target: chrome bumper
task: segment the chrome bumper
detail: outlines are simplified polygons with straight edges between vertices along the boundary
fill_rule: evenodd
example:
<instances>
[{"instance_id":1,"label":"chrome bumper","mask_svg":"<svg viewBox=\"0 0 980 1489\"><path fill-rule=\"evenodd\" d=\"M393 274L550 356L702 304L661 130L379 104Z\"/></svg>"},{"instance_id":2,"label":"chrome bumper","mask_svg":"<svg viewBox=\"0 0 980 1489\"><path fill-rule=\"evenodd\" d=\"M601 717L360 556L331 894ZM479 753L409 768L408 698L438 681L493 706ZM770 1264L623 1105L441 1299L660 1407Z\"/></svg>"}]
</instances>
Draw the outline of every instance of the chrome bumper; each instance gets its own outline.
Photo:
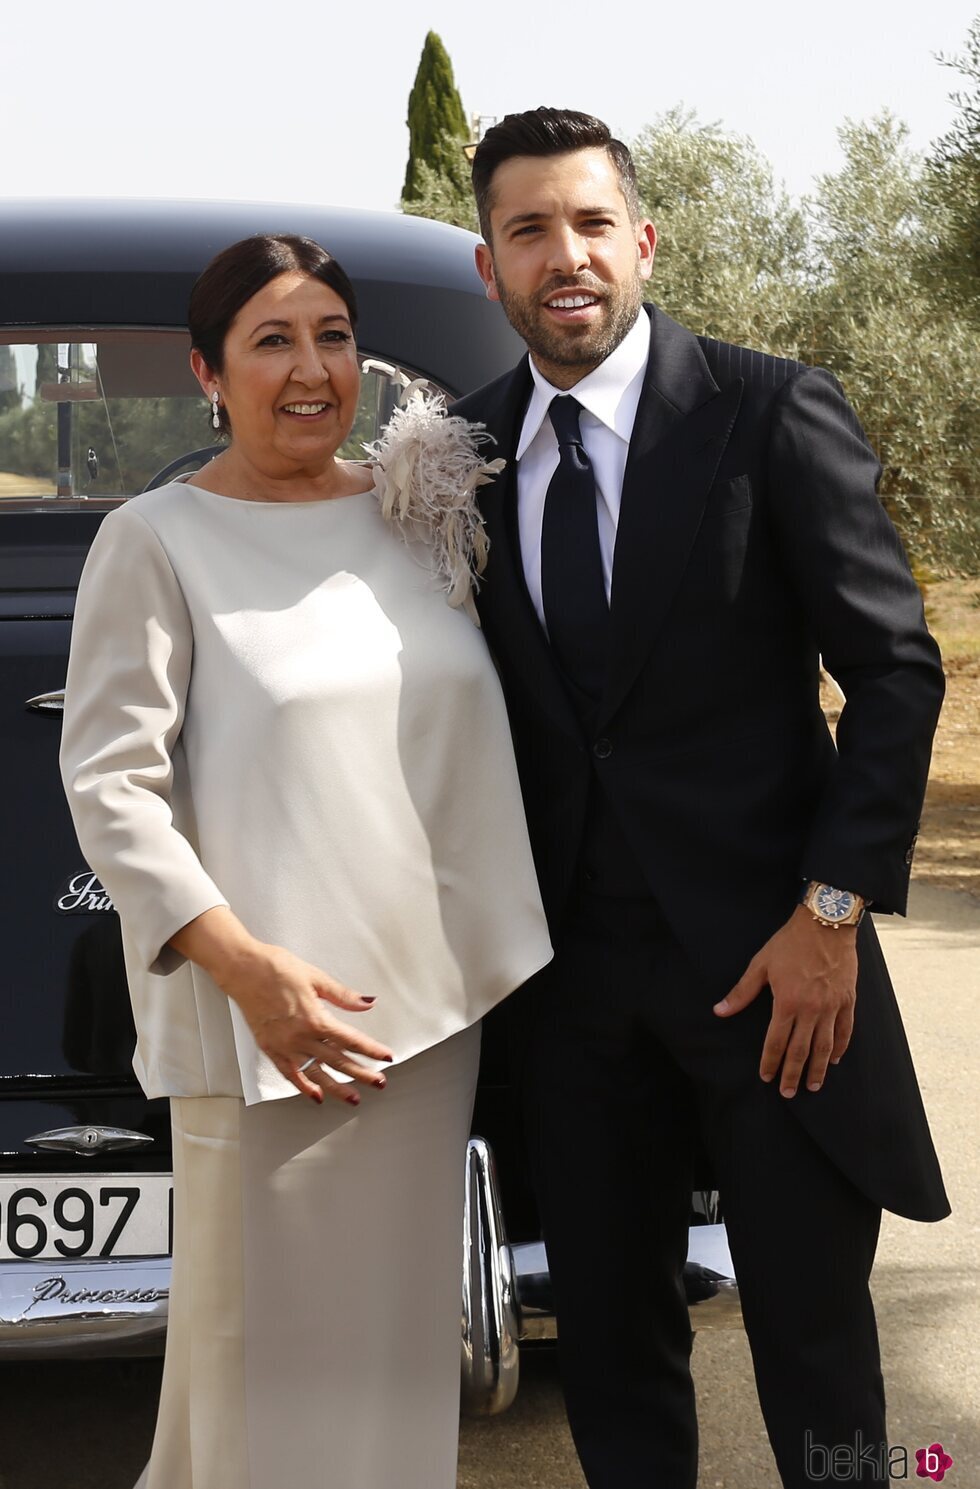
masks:
<instances>
[{"instance_id":1,"label":"chrome bumper","mask_svg":"<svg viewBox=\"0 0 980 1489\"><path fill-rule=\"evenodd\" d=\"M166 1331L170 1276L170 1257L126 1260L22 1261L0 1263L0 1354L22 1358L77 1355L81 1357L156 1354L162 1350Z\"/></svg>"},{"instance_id":2,"label":"chrome bumper","mask_svg":"<svg viewBox=\"0 0 980 1489\"><path fill-rule=\"evenodd\" d=\"M689 1231L689 1248L684 1277L692 1329L742 1327L739 1297L724 1224L692 1226ZM557 1332L546 1250L543 1242L514 1245L511 1249L515 1291L519 1302L519 1340L557 1339Z\"/></svg>"},{"instance_id":3,"label":"chrome bumper","mask_svg":"<svg viewBox=\"0 0 980 1489\"><path fill-rule=\"evenodd\" d=\"M170 1283L170 1257L127 1260L32 1261L0 1262L0 1357L101 1357L160 1354L165 1341ZM489 1144L477 1136L468 1142L464 1215L461 1337L462 1403L468 1414L489 1415L505 1410L515 1398L519 1377L519 1342L557 1338L546 1252L542 1242L508 1245ZM685 1278L693 1328L739 1326L742 1319L724 1225L692 1226Z\"/></svg>"},{"instance_id":4,"label":"chrome bumper","mask_svg":"<svg viewBox=\"0 0 980 1489\"><path fill-rule=\"evenodd\" d=\"M508 1246L499 1199L492 1153L485 1140L474 1136L468 1144L466 1175L462 1341L462 1406L467 1415L493 1415L505 1410L513 1401L519 1381L519 1341L556 1339L557 1331L546 1250L542 1241ZM742 1326L738 1293L724 1224L704 1224L690 1227L688 1260L684 1277L693 1329Z\"/></svg>"}]
</instances>

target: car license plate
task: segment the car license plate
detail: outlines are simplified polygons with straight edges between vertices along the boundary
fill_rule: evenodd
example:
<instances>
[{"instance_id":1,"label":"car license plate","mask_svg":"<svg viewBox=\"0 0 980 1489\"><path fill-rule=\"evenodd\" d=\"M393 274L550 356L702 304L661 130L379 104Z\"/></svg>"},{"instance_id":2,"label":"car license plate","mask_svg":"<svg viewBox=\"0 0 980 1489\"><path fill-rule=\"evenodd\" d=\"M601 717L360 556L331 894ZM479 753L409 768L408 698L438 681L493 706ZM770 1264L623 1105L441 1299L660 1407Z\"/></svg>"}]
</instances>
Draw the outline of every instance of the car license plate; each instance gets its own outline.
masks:
<instances>
[{"instance_id":1,"label":"car license plate","mask_svg":"<svg viewBox=\"0 0 980 1489\"><path fill-rule=\"evenodd\" d=\"M39 1174L0 1178L0 1260L41 1258L54 1259L157 1256L169 1254L172 1248L172 1177L168 1174L128 1174L75 1176Z\"/></svg>"}]
</instances>

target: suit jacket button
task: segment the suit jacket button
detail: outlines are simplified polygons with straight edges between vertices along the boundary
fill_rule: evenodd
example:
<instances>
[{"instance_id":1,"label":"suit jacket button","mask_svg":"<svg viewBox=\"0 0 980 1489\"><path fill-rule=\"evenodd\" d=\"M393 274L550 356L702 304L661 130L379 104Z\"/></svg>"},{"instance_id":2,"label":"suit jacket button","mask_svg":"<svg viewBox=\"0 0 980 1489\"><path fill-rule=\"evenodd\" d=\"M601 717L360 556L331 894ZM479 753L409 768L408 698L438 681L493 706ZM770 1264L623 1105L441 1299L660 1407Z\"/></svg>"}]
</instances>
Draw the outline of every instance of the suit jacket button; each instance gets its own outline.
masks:
<instances>
[{"instance_id":1,"label":"suit jacket button","mask_svg":"<svg viewBox=\"0 0 980 1489\"><path fill-rule=\"evenodd\" d=\"M605 759L612 755L613 750L613 746L611 742L608 738L602 737L595 741L593 748L594 755L599 759Z\"/></svg>"}]
</instances>

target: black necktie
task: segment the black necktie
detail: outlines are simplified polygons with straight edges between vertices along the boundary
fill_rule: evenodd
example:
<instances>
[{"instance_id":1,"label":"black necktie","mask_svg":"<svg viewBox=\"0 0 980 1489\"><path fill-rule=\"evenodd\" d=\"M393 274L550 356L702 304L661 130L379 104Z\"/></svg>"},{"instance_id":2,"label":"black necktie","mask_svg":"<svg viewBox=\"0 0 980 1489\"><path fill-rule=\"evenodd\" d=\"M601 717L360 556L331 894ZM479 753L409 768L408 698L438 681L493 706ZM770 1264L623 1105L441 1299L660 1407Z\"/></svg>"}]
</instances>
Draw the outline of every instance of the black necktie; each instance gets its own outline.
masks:
<instances>
[{"instance_id":1,"label":"black necktie","mask_svg":"<svg viewBox=\"0 0 980 1489\"><path fill-rule=\"evenodd\" d=\"M604 584L598 529L596 490L593 469L582 443L579 424L580 404L568 395L554 397L548 411L559 445L559 463L547 490L541 540L541 570L543 605L550 642L565 677L586 700L596 704L601 697L604 680L609 613Z\"/></svg>"}]
</instances>

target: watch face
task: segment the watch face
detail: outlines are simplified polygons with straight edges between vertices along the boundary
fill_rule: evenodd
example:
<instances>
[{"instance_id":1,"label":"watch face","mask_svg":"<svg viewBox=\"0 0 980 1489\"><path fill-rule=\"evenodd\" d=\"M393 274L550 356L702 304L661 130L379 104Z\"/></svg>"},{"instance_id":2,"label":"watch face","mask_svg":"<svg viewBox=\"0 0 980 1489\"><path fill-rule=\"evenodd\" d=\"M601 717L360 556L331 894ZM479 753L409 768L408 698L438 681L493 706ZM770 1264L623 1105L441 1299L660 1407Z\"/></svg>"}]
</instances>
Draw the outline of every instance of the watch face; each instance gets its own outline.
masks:
<instances>
[{"instance_id":1,"label":"watch face","mask_svg":"<svg viewBox=\"0 0 980 1489\"><path fill-rule=\"evenodd\" d=\"M814 908L818 914L828 920L839 921L846 919L854 909L855 901L853 894L848 891L837 889L827 885L821 885L816 888L814 895Z\"/></svg>"}]
</instances>

